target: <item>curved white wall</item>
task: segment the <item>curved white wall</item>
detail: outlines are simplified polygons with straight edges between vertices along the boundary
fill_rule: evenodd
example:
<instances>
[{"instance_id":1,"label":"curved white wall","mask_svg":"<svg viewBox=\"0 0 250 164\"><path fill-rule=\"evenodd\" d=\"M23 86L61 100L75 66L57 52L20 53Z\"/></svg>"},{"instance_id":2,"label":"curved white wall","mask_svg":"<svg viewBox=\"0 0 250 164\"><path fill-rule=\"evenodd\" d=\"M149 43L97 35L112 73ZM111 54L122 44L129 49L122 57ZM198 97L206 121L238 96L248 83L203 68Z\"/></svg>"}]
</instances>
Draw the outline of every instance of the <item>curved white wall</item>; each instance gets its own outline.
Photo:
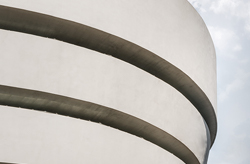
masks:
<instances>
[{"instance_id":1,"label":"curved white wall","mask_svg":"<svg viewBox=\"0 0 250 164\"><path fill-rule=\"evenodd\" d=\"M0 0L1 5L3 5L25 9L51 15L84 24L118 36L139 45L151 51L167 60L179 68L187 74L199 85L209 98L215 109L216 109L216 97L215 95L216 89L216 60L215 53L212 41L208 31L202 19L192 6L185 0L162 0L156 3L154 0L142 1L144 0L137 0L132 2L124 0L111 0L107 1L103 0L73 0L63 2L59 0L50 1L38 0L34 1L30 0L22 0L16 1Z\"/></svg>"},{"instance_id":2,"label":"curved white wall","mask_svg":"<svg viewBox=\"0 0 250 164\"><path fill-rule=\"evenodd\" d=\"M36 164L42 164L46 163L51 164L67 164L72 163L79 164L86 163L91 164L114 163L144 163L148 164L157 163L161 164L170 163L183 164L183 162L172 154L168 153L163 149L142 139L124 132L99 124L87 121L41 112L32 111L24 109L15 109L11 107L4 107L0 106L0 120L5 123L0 125L1 131L1 139L0 146L3 148L0 150L1 156L0 158L1 162Z\"/></svg>"},{"instance_id":3,"label":"curved white wall","mask_svg":"<svg viewBox=\"0 0 250 164\"><path fill-rule=\"evenodd\" d=\"M15 32L0 30L0 47L2 51L0 63L0 84L49 92L92 102L119 110L142 119L166 131L182 142L194 153L201 163L205 162L208 139L203 119L196 109L182 94L166 83L138 68L121 60L90 50L54 40ZM0 0L1 5L16 7L56 16L88 25L118 36L137 44L149 50L162 57L182 70L198 84L208 97L216 109L216 86L215 57L213 45L207 29L200 17L186 0L169 0L157 2L137 0L133 2L109 0L59 1L10 1ZM1 133L6 137L0 143L4 156L0 157L0 161L28 163L86 163L183 163L179 159L159 147L140 138L111 128L86 121L81 121L48 114L5 107L0 107L2 125L6 125ZM70 135L67 130L72 130L68 124L76 127ZM61 123L65 128L64 132L58 132L58 128L62 130ZM40 135L46 136L49 132L51 137L40 137ZM28 128L26 127L30 124L38 125ZM25 151L21 151L19 147L24 147ZM66 134L67 138L59 137ZM50 150L48 154L42 152ZM50 142L52 137L55 142ZM41 145L43 141L46 146ZM13 124L11 120L16 120ZM32 135L27 137L27 133ZM56 138L61 138L60 142Z\"/></svg>"}]
</instances>

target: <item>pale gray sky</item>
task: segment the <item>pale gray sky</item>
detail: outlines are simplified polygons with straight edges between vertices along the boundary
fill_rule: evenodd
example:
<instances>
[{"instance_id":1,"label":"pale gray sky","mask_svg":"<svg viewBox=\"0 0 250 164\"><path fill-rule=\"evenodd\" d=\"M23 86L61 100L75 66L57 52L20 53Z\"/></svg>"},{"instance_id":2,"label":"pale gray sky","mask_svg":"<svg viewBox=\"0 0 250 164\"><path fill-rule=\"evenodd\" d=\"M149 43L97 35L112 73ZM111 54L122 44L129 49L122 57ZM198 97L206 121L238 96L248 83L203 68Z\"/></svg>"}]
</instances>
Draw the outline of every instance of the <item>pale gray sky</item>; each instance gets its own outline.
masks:
<instances>
[{"instance_id":1,"label":"pale gray sky","mask_svg":"<svg viewBox=\"0 0 250 164\"><path fill-rule=\"evenodd\" d=\"M209 30L214 42L217 56L218 106L218 131L217 138L213 147L210 152L208 164L248 164L250 160L249 151L250 153L250 112L249 108L250 104L249 98L250 88L250 39L250 1L246 0L188 0L193 5L203 18Z\"/></svg>"}]
</instances>

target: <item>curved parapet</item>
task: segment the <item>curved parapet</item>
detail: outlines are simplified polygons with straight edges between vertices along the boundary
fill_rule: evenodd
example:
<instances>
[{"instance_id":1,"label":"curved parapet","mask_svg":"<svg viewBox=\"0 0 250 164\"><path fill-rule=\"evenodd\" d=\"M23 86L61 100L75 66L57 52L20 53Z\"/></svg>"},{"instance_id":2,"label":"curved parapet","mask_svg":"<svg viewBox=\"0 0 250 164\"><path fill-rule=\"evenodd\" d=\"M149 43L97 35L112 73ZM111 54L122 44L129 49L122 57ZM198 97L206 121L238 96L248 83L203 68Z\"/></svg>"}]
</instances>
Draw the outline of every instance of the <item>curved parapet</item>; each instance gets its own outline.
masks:
<instances>
[{"instance_id":1,"label":"curved parapet","mask_svg":"<svg viewBox=\"0 0 250 164\"><path fill-rule=\"evenodd\" d=\"M24 89L0 85L0 105L4 105L29 109L32 109L40 111L44 111L57 114L68 116L75 118L79 118L84 120L88 120L106 125L129 133L145 139L159 146L173 154L179 158L184 162L188 164L199 164L199 162L195 155L182 143L178 140L166 132L142 120L127 114L107 107L84 101L62 96L48 93L31 90Z\"/></svg>"},{"instance_id":2,"label":"curved parapet","mask_svg":"<svg viewBox=\"0 0 250 164\"><path fill-rule=\"evenodd\" d=\"M27 33L50 38L55 39L87 48L118 58L134 65L148 72L166 82L182 93L197 109L201 114L209 127L212 145L214 142L217 130L216 116L212 105L202 90L196 85L192 79L179 69L160 57L145 49L139 46L115 36L93 28L70 21L57 18L50 16L32 12L8 7L0 6L1 23L0 28L10 30Z\"/></svg>"},{"instance_id":3,"label":"curved parapet","mask_svg":"<svg viewBox=\"0 0 250 164\"><path fill-rule=\"evenodd\" d=\"M0 141L2 147L0 161L27 163L127 163L172 163L176 164L189 163L206 163L210 149L214 142L217 130L216 111L216 83L215 54L212 40L202 19L190 4L185 0L167 0L156 3L152 0L147 1L139 0L132 1L102 0L55 0L50 2L25 0L14 1L0 0L0 28L1 48L0 73L0 108L0 128L4 130L4 140ZM83 121L60 116L60 115L87 120ZM18 107L37 110L36 111L19 109ZM52 128L57 121L59 126ZM28 152L20 151L20 147ZM64 133L58 132L63 129ZM105 126L94 123L101 123Z\"/></svg>"}]
</instances>

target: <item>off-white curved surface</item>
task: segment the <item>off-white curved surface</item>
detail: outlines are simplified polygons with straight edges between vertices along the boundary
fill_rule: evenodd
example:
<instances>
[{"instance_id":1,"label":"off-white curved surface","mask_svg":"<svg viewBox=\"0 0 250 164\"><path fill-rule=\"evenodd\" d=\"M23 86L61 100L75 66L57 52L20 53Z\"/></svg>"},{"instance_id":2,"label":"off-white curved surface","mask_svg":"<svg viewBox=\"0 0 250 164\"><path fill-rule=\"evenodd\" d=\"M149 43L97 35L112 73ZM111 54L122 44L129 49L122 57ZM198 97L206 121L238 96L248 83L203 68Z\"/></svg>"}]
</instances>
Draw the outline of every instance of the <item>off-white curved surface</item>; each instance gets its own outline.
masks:
<instances>
[{"instance_id":1,"label":"off-white curved surface","mask_svg":"<svg viewBox=\"0 0 250 164\"><path fill-rule=\"evenodd\" d=\"M149 51L137 45L118 37L90 27L70 21L34 12L2 6L0 6L0 13L1 17L0 28L7 30L11 30L55 39L86 48L115 57L133 65L157 77L170 85L176 89L188 99L195 107L199 112L205 121L209 129L211 138L212 145L216 136L217 126L216 116L212 105L207 97L192 79L172 64Z\"/></svg>"},{"instance_id":2,"label":"off-white curved surface","mask_svg":"<svg viewBox=\"0 0 250 164\"><path fill-rule=\"evenodd\" d=\"M156 162L161 164L168 163L185 164L183 162L173 155L167 152L163 149L143 139L115 129L99 124L91 122L53 114L9 107L4 106L0 106L0 119L5 124L0 124L0 128L5 130L0 131L1 136L1 140L0 144L2 148L0 150L1 156L0 158L1 162L20 164L24 163L31 164L35 163L36 164L67 164L72 163L79 164L86 163L90 164L117 163L142 163L151 164ZM94 136L98 136L98 139Z\"/></svg>"},{"instance_id":3,"label":"off-white curved surface","mask_svg":"<svg viewBox=\"0 0 250 164\"><path fill-rule=\"evenodd\" d=\"M209 98L215 109L216 109L216 79L216 60L214 48L210 35L202 19L193 7L185 0L166 0L155 3L155 0L150 0L146 2L142 0L138 0L131 2L123 0L118 1L114 0L104 1L106 0L79 0L65 1L63 2L58 0L52 1L36 0L38 1L26 0L11 1L5 0L0 0L1 5L20 8L42 13L66 19L87 25L123 38L149 50L170 62L182 70L189 76L199 85Z\"/></svg>"},{"instance_id":4,"label":"off-white curved surface","mask_svg":"<svg viewBox=\"0 0 250 164\"><path fill-rule=\"evenodd\" d=\"M207 146L200 146L201 143L206 145L206 137L204 123L202 118L198 112L184 96L176 90L164 82L149 74L127 63L108 56L101 55L96 52L85 49L60 42L24 34L3 31L6 37L2 36L7 44L2 46L9 49L3 56L1 63L2 68L7 66L10 62L16 62L20 63L10 70L2 69L2 84L12 86L50 92L92 102L119 110L142 119L166 131L184 143L196 154L199 159L203 158ZM10 41L18 46L14 49L8 47ZM176 123L176 119L181 119L180 124ZM44 49L37 50L42 44ZM25 58L20 52L24 50ZM31 45L35 50L28 49ZM197 150L202 152L196 153Z\"/></svg>"},{"instance_id":5,"label":"off-white curved surface","mask_svg":"<svg viewBox=\"0 0 250 164\"><path fill-rule=\"evenodd\" d=\"M199 164L198 160L192 151L185 145L180 141L174 137L170 134L159 128L143 120L120 111L110 108L93 103L85 101L59 95L38 91L0 85L0 103L1 105L31 109L39 111L53 113L71 117L103 124L114 128L131 134L144 139L160 147L173 154L184 162L188 164Z\"/></svg>"},{"instance_id":6,"label":"off-white curved surface","mask_svg":"<svg viewBox=\"0 0 250 164\"><path fill-rule=\"evenodd\" d=\"M202 117L186 98L170 86L153 76L125 62L86 49L47 39L13 32L0 31L1 39L1 48L5 53L1 54L0 68L1 84L50 92L85 100L114 108L140 118L168 132L181 141L190 148L202 164L206 154L208 140L205 126ZM190 76L202 89L216 108L215 84L215 59L213 47L210 37L202 20L190 5L185 1L168 1L157 3L143 3L139 1L131 3L124 1L83 1L70 1L70 3L60 3L60 10L54 10L59 1L37 3L16 1L9 2L0 0L1 4L32 10L56 16L86 24L124 38L154 52L175 65ZM165 160L168 152L161 153L157 150L150 152ZM114 160L123 159L121 154L129 152L131 149L127 148L117 154ZM146 161L147 153L139 157L130 157L138 161ZM113 156L111 150L104 155L100 152L95 155L99 156ZM178 163L178 159L172 157L167 163ZM100 134L110 135L108 131L101 129ZM144 153L143 146L135 146ZM16 150L14 157L23 153ZM9 67L10 63L14 63L15 67ZM20 145L16 143L15 147L17 150ZM61 152L60 156L64 156L66 152ZM164 20L166 24L159 26ZM87 144L82 140L79 144ZM92 160L93 156L89 156L88 160ZM75 161L82 161L77 157ZM92 139L98 141L99 137ZM132 8L132 5L139 9ZM19 158L20 163L23 160ZM90 150L95 151L87 146Z\"/></svg>"}]
</instances>

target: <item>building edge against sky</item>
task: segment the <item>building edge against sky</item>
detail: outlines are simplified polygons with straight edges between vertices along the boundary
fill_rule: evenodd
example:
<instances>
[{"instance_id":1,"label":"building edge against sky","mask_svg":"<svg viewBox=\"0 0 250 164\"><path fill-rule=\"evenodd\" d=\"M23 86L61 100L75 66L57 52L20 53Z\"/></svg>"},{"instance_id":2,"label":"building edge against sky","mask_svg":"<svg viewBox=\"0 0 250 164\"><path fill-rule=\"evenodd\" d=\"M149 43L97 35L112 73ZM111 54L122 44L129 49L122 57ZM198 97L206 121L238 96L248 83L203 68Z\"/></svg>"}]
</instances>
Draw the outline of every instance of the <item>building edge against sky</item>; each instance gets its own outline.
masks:
<instances>
[{"instance_id":1,"label":"building edge against sky","mask_svg":"<svg viewBox=\"0 0 250 164\"><path fill-rule=\"evenodd\" d=\"M213 44L208 31L202 19L192 6L185 0L167 0L156 3L152 0L147 1L137 0L132 2L111 0L105 1L101 0L41 1L30 1L24 0L14 1L0 0L0 24L1 48L2 52L0 64L1 84L0 88L1 118L1 139L0 143L2 147L0 161L18 163L148 163L206 163L210 147L213 143L216 135L217 127L215 111L216 107L216 59ZM46 111L60 115L38 112L33 110ZM63 117L58 115L70 116L82 120Z\"/></svg>"}]
</instances>

